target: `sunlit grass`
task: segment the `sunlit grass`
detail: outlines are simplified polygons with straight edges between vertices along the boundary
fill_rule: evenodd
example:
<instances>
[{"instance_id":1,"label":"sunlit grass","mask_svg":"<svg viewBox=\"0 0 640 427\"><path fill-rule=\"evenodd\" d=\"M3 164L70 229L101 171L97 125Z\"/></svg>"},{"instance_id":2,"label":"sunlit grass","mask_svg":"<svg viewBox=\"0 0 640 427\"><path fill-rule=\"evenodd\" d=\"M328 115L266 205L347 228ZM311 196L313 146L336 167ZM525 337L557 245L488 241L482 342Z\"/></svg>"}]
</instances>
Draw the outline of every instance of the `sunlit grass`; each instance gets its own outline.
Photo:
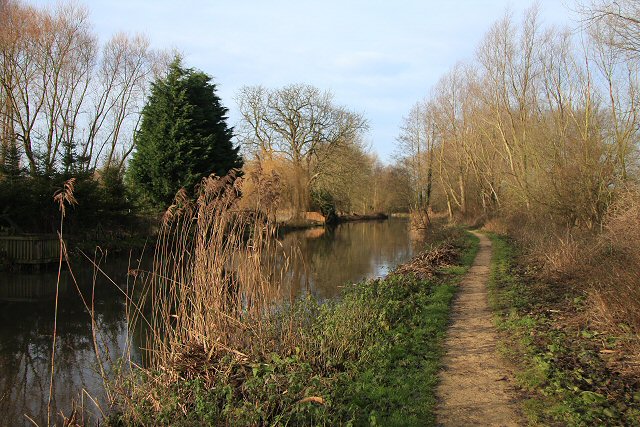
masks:
<instances>
[{"instance_id":1,"label":"sunlit grass","mask_svg":"<svg viewBox=\"0 0 640 427\"><path fill-rule=\"evenodd\" d=\"M240 335L234 342L234 351L214 351L206 355L200 346L174 345L178 358L169 353L149 370L136 372L130 381L130 398L124 400L121 412L108 421L113 425L340 425L344 424L411 425L420 426L434 424L435 392L450 308L460 275L469 265L477 248L477 240L456 229L446 246L455 248L457 259L448 270L432 266L441 272L429 279L420 279L411 273L393 274L384 279L367 281L346 287L339 300L321 303L309 298L282 305L279 310L263 312L259 328L245 318L246 334L240 329L229 330ZM204 341L215 336L197 336ZM439 251L437 243L431 250Z\"/></svg>"}]
</instances>

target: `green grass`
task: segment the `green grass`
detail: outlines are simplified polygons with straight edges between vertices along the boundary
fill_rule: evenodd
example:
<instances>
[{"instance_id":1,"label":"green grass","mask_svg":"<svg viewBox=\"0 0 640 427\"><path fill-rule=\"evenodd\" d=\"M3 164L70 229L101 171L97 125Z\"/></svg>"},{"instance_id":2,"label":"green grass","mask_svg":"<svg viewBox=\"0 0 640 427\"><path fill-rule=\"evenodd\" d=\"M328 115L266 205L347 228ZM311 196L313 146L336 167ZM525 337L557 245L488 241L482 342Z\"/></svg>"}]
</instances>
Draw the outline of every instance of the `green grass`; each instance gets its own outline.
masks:
<instances>
[{"instance_id":1,"label":"green grass","mask_svg":"<svg viewBox=\"0 0 640 427\"><path fill-rule=\"evenodd\" d=\"M517 368L516 380L524 395L522 408L530 423L536 425L569 425L573 426L602 425L640 425L640 385L637 380L626 378L610 369L602 358L600 352L605 342L608 347L615 346L615 337L607 337L597 331L588 329L568 321L580 312L585 298L578 289L560 284L550 285L530 278L519 264L515 247L504 237L492 235L494 249L490 285L490 302L496 314L497 324L503 336L502 351Z\"/></svg>"},{"instance_id":2,"label":"green grass","mask_svg":"<svg viewBox=\"0 0 640 427\"><path fill-rule=\"evenodd\" d=\"M340 300L320 305L311 298L297 302L281 318L286 320L292 316L301 322L296 348L282 348L259 360L239 362L230 357L212 361L205 376L179 380L168 386L153 385L146 390L147 395L152 395L156 404L140 400L109 420L112 425L309 425L355 425L422 426L434 424L435 393L451 303L455 294L457 284L472 262L478 249L478 239L457 229L454 241L459 255L455 266L447 268L431 280L420 280L412 275L391 275L384 279L362 282L346 288ZM321 402L300 400L308 397L322 398Z\"/></svg>"}]
</instances>

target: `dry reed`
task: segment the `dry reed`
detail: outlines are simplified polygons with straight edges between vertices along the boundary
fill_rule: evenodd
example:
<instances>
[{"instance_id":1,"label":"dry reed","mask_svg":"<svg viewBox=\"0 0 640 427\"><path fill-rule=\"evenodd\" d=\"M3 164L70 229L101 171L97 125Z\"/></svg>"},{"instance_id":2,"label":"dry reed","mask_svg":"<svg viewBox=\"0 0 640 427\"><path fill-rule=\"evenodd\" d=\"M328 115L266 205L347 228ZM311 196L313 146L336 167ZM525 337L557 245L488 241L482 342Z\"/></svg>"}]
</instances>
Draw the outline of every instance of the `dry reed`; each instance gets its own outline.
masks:
<instances>
[{"instance_id":1,"label":"dry reed","mask_svg":"<svg viewBox=\"0 0 640 427\"><path fill-rule=\"evenodd\" d=\"M604 220L604 229L595 243L596 255L590 261L590 282L597 297L600 301L601 313L616 323L625 323L631 325L640 336L640 191L631 189L623 193L610 208Z\"/></svg>"},{"instance_id":2,"label":"dry reed","mask_svg":"<svg viewBox=\"0 0 640 427\"><path fill-rule=\"evenodd\" d=\"M71 178L64 183L62 188L55 193L53 198L58 205L61 215L58 234L60 247L59 252L59 258L55 297L54 318L51 359L50 382L49 393L47 405L47 425L49 426L51 422L51 410L53 394L55 367L55 355L57 336L57 324L59 296L59 288L63 261L66 257L66 248L63 236L63 228L66 211L66 205L76 205L77 201L74 196L75 178Z\"/></svg>"},{"instance_id":3,"label":"dry reed","mask_svg":"<svg viewBox=\"0 0 640 427\"><path fill-rule=\"evenodd\" d=\"M94 346L108 401L132 408L138 398L153 399L152 385L137 380L129 381L129 374L134 372L150 380L153 372L162 372L162 376L153 378L156 387L162 381L167 386L177 379L199 376L205 378L207 369L216 369L216 362L226 356L245 364L294 341L296 328L291 319L278 316L279 306L284 302L286 274L291 257L276 238L275 209L279 203L278 176L249 177L258 203L250 210L242 200L242 189L245 181L233 172L224 177L211 176L202 180L193 200L182 189L164 215L155 251L152 271L144 272L137 268L134 275L128 276L126 287L118 285L103 272L95 255L92 262L96 273L108 278L125 296L126 316L132 332L141 326L146 333L144 368L131 359L132 336L128 338L124 358L129 371L115 376L104 367L107 361L114 367L115 361L99 347L95 308L95 278L90 302L75 285L92 320ZM59 236L61 246L59 272L64 260L69 261L62 233L62 228L67 206L78 203L73 196L74 182L72 178L53 197L60 207L61 219ZM55 366L56 328L58 296L56 292L48 419L50 425ZM62 418L72 426L84 415L84 409L74 408L69 417Z\"/></svg>"},{"instance_id":4,"label":"dry reed","mask_svg":"<svg viewBox=\"0 0 640 427\"><path fill-rule=\"evenodd\" d=\"M269 317L275 310L275 302L282 299L281 286L288 263L275 236L275 225L269 218L278 201L277 196L266 191L270 197L259 200L262 211L239 209L243 181L232 173L225 177L207 177L198 187L196 200L189 199L184 191L177 193L174 204L165 213L154 258L153 270L149 276L148 289L150 311L148 337L148 366L165 371L174 379L195 372L210 360L229 355L238 360L247 360L251 354L259 354L266 351L265 337L269 335Z\"/></svg>"}]
</instances>

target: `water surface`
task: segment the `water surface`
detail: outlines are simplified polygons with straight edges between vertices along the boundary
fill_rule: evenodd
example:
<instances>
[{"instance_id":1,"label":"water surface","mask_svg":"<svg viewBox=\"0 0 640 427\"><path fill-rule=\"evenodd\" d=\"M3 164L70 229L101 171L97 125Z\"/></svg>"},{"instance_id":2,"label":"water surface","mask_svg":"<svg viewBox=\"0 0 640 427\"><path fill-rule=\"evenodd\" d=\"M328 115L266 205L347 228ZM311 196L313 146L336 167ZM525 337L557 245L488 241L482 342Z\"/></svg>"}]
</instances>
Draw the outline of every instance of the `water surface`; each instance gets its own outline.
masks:
<instances>
[{"instance_id":1,"label":"water surface","mask_svg":"<svg viewBox=\"0 0 640 427\"><path fill-rule=\"evenodd\" d=\"M129 340L124 296L111 282L95 272L88 262L75 262L73 267L78 289L66 271L62 276L58 313L54 400L54 414L62 410L69 415L74 401L95 413L95 408L88 396L104 402L102 382L94 350L95 344L116 358L131 350L133 359L139 359L137 348L127 348ZM22 426L32 425L24 415L29 415L41 426L46 424L52 341L56 271L15 274L0 273L0 403L1 425ZM386 221L346 223L332 229L321 228L292 232L283 237L284 246L298 245L301 256L292 262L290 274L295 278L294 295L310 293L321 299L336 298L344 284L386 275L393 267L411 257L413 250L406 221L393 219ZM137 266L136 257L120 256L106 256L101 265L116 284L126 289L128 268ZM98 335L94 338L91 320L84 303L92 309L92 301L96 316Z\"/></svg>"}]
</instances>

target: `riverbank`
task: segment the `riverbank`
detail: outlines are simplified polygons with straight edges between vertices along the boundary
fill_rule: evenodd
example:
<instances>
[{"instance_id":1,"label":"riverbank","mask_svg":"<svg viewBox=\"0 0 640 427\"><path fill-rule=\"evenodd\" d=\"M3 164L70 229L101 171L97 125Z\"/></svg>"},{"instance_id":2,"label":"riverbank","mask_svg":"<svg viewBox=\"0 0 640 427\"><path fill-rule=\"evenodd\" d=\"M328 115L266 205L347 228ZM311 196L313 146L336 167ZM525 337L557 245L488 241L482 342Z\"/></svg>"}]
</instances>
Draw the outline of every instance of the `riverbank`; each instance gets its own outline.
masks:
<instances>
[{"instance_id":1,"label":"riverbank","mask_svg":"<svg viewBox=\"0 0 640 427\"><path fill-rule=\"evenodd\" d=\"M87 254L92 254L98 246L102 251L108 251L112 253L121 253L133 250L141 250L146 247L155 245L160 222L160 218L148 217L145 222L138 220L141 224L138 230L147 230L143 232L111 232L98 231L90 235L84 236L67 236L68 249L76 254L81 251ZM278 223L278 235L284 235L290 232L326 226L324 218L320 213L313 212L309 218L297 219L292 219ZM330 225L350 222L381 220L386 220L390 217L382 212L372 214L347 214L337 216L335 222Z\"/></svg>"},{"instance_id":2,"label":"riverbank","mask_svg":"<svg viewBox=\"0 0 640 427\"><path fill-rule=\"evenodd\" d=\"M607 331L588 321L585 291L569 283L548 283L540 279L522 261L516 246L504 236L491 235L494 247L490 285L490 299L502 337L502 352L511 363L516 371L516 381L521 393L523 411L532 425L640 425L640 379L624 365L625 353L629 351L627 344L631 337Z\"/></svg>"},{"instance_id":3,"label":"riverbank","mask_svg":"<svg viewBox=\"0 0 640 427\"><path fill-rule=\"evenodd\" d=\"M317 212L308 212L307 218L295 219L291 219L279 222L278 227L279 233L284 234L291 231L306 229L349 222L384 220L388 219L390 216L384 213L362 214L342 214L335 216L331 222L327 222L324 216Z\"/></svg>"},{"instance_id":4,"label":"riverbank","mask_svg":"<svg viewBox=\"0 0 640 427\"><path fill-rule=\"evenodd\" d=\"M69 416L73 401L79 402L87 393L99 402L105 412L110 406L104 392L102 379L96 374L96 359L93 349L85 344L92 341L92 321L78 295L77 283L87 301L91 301L95 289L95 313L97 333L114 358L126 353L125 344L133 337L131 350L134 362L141 362L139 348L147 348L143 333L127 327L127 313L122 293L111 281L123 289L135 282L137 291L131 293L136 302L143 290L147 271L152 271L153 249L150 244L141 259L138 252L116 254L112 251L99 259L100 268L109 276L95 275L94 266L83 257L70 259L74 280L70 271L62 271L58 324L64 336L56 351L56 384L65 385L55 390L56 414L62 410ZM0 411L5 415L3 424L15 426L31 425L22 414L27 414L40 425L46 425L47 402L49 382L41 380L50 374L50 358L51 344L51 321L53 314L57 268L36 273L0 274L0 299L24 301L19 303L3 303L3 330L0 334L1 356L7 362L0 366L0 378L4 379L6 399L0 401ZM389 267L410 260L414 253L407 222L391 220L347 223L328 230L322 227L289 233L279 239L285 251L295 247L297 255L286 267L287 274L294 279L287 286L285 299L291 293L296 296L311 294L323 301L337 298L341 293L344 284L358 282L364 277L376 277L387 274ZM94 406L84 404L92 419L100 413ZM85 425L96 424L87 421Z\"/></svg>"},{"instance_id":5,"label":"riverbank","mask_svg":"<svg viewBox=\"0 0 640 427\"><path fill-rule=\"evenodd\" d=\"M389 215L381 212L366 214L356 214L358 213L350 214L346 214L338 215L337 220L338 223L343 222L360 221L381 220L385 220L389 218Z\"/></svg>"},{"instance_id":6,"label":"riverbank","mask_svg":"<svg viewBox=\"0 0 640 427\"><path fill-rule=\"evenodd\" d=\"M453 229L440 236L437 243L383 279L368 281L346 287L339 300L321 304L310 298L295 303L261 326L260 351L249 354L237 349L227 351L189 347L173 358L173 363L156 372L138 370L119 400L119 414L109 418L109 425L254 425L295 424L338 425L345 424L424 425L434 423L435 387L442 351L442 343L448 323L449 308L459 281L475 257L478 240L458 229Z\"/></svg>"}]
</instances>

